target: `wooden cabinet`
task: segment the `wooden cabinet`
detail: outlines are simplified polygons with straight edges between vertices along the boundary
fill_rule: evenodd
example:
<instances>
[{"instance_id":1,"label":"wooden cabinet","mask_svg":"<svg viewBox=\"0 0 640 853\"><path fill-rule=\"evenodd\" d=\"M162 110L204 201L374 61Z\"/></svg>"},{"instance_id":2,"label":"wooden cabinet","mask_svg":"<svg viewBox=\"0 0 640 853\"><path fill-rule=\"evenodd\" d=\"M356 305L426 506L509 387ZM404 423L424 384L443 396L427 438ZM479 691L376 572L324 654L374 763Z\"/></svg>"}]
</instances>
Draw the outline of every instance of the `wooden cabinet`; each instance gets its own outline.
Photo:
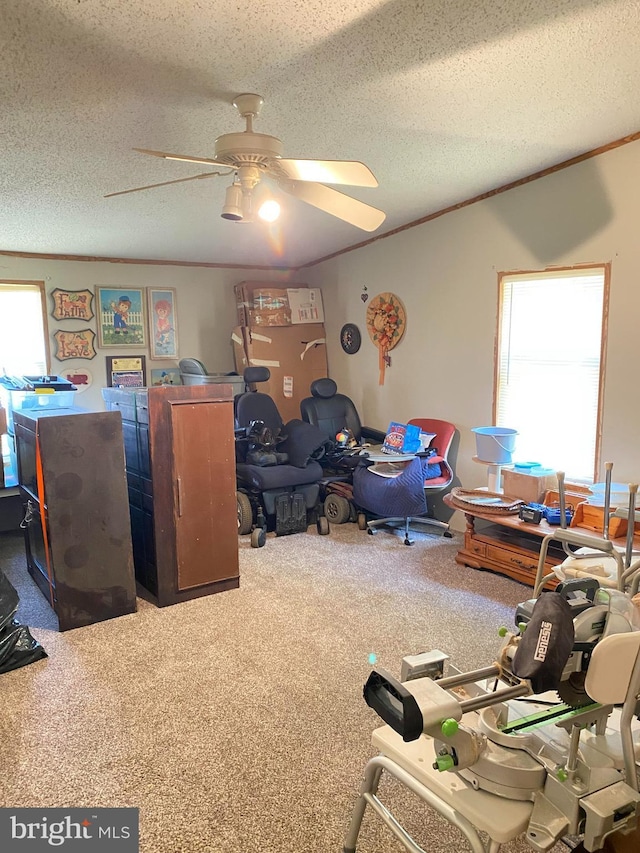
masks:
<instances>
[{"instance_id":1,"label":"wooden cabinet","mask_svg":"<svg viewBox=\"0 0 640 853\"><path fill-rule=\"evenodd\" d=\"M107 412L93 413L62 409L53 409L39 414L15 411L14 422L20 490L25 510L24 527L28 570L55 610L62 631L134 612L136 604L130 525L126 502L127 495L121 422L119 415Z\"/></svg>"},{"instance_id":2,"label":"wooden cabinet","mask_svg":"<svg viewBox=\"0 0 640 853\"><path fill-rule=\"evenodd\" d=\"M239 586L239 575L232 387L226 384L185 386L163 386L141 389L103 389L103 395L108 411L119 411L122 417L136 580L160 607Z\"/></svg>"}]
</instances>

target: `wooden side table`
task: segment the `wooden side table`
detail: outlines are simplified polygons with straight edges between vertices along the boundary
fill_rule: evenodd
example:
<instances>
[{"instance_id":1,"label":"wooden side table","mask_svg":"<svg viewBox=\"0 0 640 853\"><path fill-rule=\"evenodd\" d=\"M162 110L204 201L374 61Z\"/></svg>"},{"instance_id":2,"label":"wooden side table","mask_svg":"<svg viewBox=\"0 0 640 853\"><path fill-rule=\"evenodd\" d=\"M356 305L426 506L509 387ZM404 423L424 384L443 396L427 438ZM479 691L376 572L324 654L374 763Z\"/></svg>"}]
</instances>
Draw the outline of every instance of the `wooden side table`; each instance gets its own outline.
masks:
<instances>
[{"instance_id":1,"label":"wooden side table","mask_svg":"<svg viewBox=\"0 0 640 853\"><path fill-rule=\"evenodd\" d=\"M533 586L537 569L541 540L556 529L543 520L538 524L531 524L520 520L516 514L490 514L466 509L460 511L464 512L466 523L463 546L455 557L457 564L476 569L487 569L498 572L522 583ZM549 571L567 556L560 547L551 543L544 565ZM451 509L460 509L450 502L450 496L446 495L443 500ZM546 588L554 588L558 582L550 579Z\"/></svg>"},{"instance_id":2,"label":"wooden side table","mask_svg":"<svg viewBox=\"0 0 640 853\"><path fill-rule=\"evenodd\" d=\"M532 587L535 582L541 542L544 537L559 530L557 526L550 525L543 519L538 525L521 521L516 514L491 514L466 508L462 511L451 502L449 494L442 499L448 507L464 512L466 523L463 546L458 552L455 559L458 564L477 569L487 569L498 572ZM559 543L551 541L545 561L545 573L561 563L567 556ZM614 543L624 549L627 541L624 537L613 539ZM548 581L544 588L554 589L558 582L555 578Z\"/></svg>"}]
</instances>

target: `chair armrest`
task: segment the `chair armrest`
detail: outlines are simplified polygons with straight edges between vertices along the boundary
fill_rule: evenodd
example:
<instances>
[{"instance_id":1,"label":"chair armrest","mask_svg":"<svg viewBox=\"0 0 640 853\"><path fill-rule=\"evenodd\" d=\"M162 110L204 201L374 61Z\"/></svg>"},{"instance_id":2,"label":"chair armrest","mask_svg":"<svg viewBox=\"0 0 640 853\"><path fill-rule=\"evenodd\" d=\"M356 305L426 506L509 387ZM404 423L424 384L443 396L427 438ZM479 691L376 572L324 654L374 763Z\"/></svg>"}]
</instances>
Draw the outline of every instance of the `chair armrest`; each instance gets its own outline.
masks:
<instances>
[{"instance_id":1,"label":"chair armrest","mask_svg":"<svg viewBox=\"0 0 640 853\"><path fill-rule=\"evenodd\" d=\"M386 432L364 426L361 428L361 432L362 438L367 439L373 440L374 442L382 444L384 441L386 436Z\"/></svg>"}]
</instances>

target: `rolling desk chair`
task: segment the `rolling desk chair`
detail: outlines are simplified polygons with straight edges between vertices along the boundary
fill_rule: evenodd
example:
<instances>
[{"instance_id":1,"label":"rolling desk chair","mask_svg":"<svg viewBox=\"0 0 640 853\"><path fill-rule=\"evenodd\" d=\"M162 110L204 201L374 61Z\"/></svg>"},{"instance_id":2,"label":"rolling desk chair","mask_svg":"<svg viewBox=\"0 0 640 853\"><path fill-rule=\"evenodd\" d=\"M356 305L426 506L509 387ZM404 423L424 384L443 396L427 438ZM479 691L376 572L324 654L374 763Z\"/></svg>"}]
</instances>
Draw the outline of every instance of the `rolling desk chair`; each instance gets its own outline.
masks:
<instances>
[{"instance_id":1,"label":"rolling desk chair","mask_svg":"<svg viewBox=\"0 0 640 853\"><path fill-rule=\"evenodd\" d=\"M417 524L423 527L439 530L446 537L450 537L449 524L430 516L429 497L441 493L450 486L454 478L454 471L447 459L456 430L454 423L438 419L418 418L407 422L420 428L421 432L433 435L431 446L437 449L438 455L423 461L417 458L410 462L405 471L386 487L370 478L378 476L367 469L358 470L354 477L354 499L372 513L385 517L367 520L367 532L373 535L382 526L398 527L403 525L405 534L404 544L409 545L414 543L409 537L409 524ZM399 508L398 514L386 515L391 506L391 513L396 504ZM421 486L422 493L416 491L416 485ZM395 488L396 494L390 492Z\"/></svg>"}]
</instances>

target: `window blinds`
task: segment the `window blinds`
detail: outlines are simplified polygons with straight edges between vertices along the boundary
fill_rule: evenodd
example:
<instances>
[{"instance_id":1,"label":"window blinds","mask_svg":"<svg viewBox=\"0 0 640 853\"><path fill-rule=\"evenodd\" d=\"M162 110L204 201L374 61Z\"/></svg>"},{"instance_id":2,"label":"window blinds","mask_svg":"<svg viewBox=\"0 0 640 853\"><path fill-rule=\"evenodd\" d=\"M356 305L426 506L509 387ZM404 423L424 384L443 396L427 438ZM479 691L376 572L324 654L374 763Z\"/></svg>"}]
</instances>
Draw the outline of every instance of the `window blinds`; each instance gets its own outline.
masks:
<instances>
[{"instance_id":1,"label":"window blinds","mask_svg":"<svg viewBox=\"0 0 640 853\"><path fill-rule=\"evenodd\" d=\"M591 482L595 471L601 385L601 357L605 324L605 267L501 276L496 396L496 425L518 429L514 461L538 461L546 467L564 471L569 480Z\"/></svg>"}]
</instances>

